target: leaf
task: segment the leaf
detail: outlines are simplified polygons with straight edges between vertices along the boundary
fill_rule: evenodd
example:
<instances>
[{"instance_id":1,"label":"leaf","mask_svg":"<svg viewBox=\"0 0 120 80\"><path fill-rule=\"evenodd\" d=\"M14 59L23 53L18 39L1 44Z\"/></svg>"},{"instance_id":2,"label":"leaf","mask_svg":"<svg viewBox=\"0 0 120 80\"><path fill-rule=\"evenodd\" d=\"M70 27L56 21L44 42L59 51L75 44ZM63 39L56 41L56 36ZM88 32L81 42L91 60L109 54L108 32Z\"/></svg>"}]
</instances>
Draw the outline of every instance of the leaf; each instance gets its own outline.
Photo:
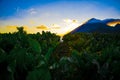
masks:
<instances>
[{"instance_id":1,"label":"leaf","mask_svg":"<svg viewBox=\"0 0 120 80\"><path fill-rule=\"evenodd\" d=\"M40 45L36 40L29 38L28 41L30 45L30 46L32 49L34 51L38 53L41 53L41 49Z\"/></svg>"},{"instance_id":2,"label":"leaf","mask_svg":"<svg viewBox=\"0 0 120 80\"><path fill-rule=\"evenodd\" d=\"M48 62L53 51L53 48L49 48L48 51L45 56L46 61Z\"/></svg>"},{"instance_id":3,"label":"leaf","mask_svg":"<svg viewBox=\"0 0 120 80\"><path fill-rule=\"evenodd\" d=\"M16 65L17 65L21 68L25 68L26 62L27 64L26 59L26 50L22 48L18 47L15 47L10 53L9 57L8 61L9 59L9 64L11 64L11 62L16 61Z\"/></svg>"}]
</instances>

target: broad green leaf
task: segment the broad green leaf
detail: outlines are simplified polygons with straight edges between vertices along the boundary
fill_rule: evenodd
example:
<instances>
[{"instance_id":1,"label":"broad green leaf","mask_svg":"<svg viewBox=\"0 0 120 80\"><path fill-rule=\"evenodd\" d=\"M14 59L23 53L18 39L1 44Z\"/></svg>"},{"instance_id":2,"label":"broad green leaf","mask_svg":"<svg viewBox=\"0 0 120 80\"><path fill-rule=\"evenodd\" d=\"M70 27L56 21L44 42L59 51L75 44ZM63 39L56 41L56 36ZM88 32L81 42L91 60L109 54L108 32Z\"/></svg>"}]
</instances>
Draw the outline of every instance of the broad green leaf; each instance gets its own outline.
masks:
<instances>
[{"instance_id":1,"label":"broad green leaf","mask_svg":"<svg viewBox=\"0 0 120 80\"><path fill-rule=\"evenodd\" d=\"M30 46L32 49L34 51L38 53L41 53L41 49L40 45L36 40L29 38L28 41L30 45Z\"/></svg>"},{"instance_id":2,"label":"broad green leaf","mask_svg":"<svg viewBox=\"0 0 120 80\"><path fill-rule=\"evenodd\" d=\"M14 61L16 61L16 65L17 65L22 68L25 68L26 62L27 64L26 59L26 55L27 57L26 53L27 53L25 49L17 47L15 48L10 52L9 58L8 61L9 59L9 64Z\"/></svg>"},{"instance_id":3,"label":"broad green leaf","mask_svg":"<svg viewBox=\"0 0 120 80\"><path fill-rule=\"evenodd\" d=\"M50 57L53 52L53 48L49 48L48 51L45 56L46 61L49 61Z\"/></svg>"}]
</instances>

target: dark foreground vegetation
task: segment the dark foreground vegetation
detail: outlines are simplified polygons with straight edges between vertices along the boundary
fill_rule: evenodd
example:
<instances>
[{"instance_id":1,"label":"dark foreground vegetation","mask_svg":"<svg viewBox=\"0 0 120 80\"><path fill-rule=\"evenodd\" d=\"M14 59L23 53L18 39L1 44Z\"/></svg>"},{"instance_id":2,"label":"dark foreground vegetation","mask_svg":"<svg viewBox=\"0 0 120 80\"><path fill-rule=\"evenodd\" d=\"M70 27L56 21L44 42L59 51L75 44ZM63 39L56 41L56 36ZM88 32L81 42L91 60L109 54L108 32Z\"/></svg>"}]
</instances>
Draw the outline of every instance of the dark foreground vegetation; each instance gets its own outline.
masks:
<instances>
[{"instance_id":1,"label":"dark foreground vegetation","mask_svg":"<svg viewBox=\"0 0 120 80\"><path fill-rule=\"evenodd\" d=\"M18 28L18 32L12 33L0 34L0 80L120 80L120 35L118 34L108 33L104 34L96 33L81 33L69 34L63 37L64 42L60 42L60 37L53 34L49 32L42 32L42 34L39 33L35 34L26 34L26 33L22 27Z\"/></svg>"}]
</instances>

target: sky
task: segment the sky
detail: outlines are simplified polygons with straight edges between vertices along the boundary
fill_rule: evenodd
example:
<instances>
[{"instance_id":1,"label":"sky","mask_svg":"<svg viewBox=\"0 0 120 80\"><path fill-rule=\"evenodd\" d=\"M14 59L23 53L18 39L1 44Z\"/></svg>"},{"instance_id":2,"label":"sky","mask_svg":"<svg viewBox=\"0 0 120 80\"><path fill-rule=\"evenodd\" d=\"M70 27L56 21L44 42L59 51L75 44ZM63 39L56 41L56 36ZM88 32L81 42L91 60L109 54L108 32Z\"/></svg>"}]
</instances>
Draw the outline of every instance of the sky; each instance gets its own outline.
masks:
<instances>
[{"instance_id":1,"label":"sky","mask_svg":"<svg viewBox=\"0 0 120 80\"><path fill-rule=\"evenodd\" d=\"M17 31L16 30L17 25L18 27L23 26L25 30L29 33L34 33L43 31L50 31L59 35L63 35L79 26L91 18L95 18L103 20L103 19L110 18L120 19L120 5L119 7L120 0L0 0L0 33L11 32Z\"/></svg>"}]
</instances>

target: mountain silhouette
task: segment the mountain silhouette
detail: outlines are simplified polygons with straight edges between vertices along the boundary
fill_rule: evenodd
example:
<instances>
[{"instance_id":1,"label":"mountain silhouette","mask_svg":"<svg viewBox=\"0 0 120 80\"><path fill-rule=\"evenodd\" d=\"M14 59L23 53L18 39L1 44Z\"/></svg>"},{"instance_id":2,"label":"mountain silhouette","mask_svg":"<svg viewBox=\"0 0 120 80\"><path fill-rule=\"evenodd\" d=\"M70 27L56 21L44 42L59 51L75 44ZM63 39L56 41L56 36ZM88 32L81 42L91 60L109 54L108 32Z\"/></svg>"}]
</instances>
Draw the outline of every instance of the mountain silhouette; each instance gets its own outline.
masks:
<instances>
[{"instance_id":1,"label":"mountain silhouette","mask_svg":"<svg viewBox=\"0 0 120 80\"><path fill-rule=\"evenodd\" d=\"M110 18L112 19L106 19L101 22L108 24L107 23L111 22L120 21L120 19L116 19Z\"/></svg>"},{"instance_id":2,"label":"mountain silhouette","mask_svg":"<svg viewBox=\"0 0 120 80\"><path fill-rule=\"evenodd\" d=\"M101 23L102 21L98 19L94 18L89 19L86 23Z\"/></svg>"},{"instance_id":3,"label":"mountain silhouette","mask_svg":"<svg viewBox=\"0 0 120 80\"><path fill-rule=\"evenodd\" d=\"M118 20L116 21L120 20L120 19L109 19L101 20L93 18L89 20L82 25L78 27L69 33L85 32L91 33L95 32L102 33L113 33L120 32L120 24L118 24L114 27L108 26L107 23L110 22L114 21Z\"/></svg>"}]
</instances>

